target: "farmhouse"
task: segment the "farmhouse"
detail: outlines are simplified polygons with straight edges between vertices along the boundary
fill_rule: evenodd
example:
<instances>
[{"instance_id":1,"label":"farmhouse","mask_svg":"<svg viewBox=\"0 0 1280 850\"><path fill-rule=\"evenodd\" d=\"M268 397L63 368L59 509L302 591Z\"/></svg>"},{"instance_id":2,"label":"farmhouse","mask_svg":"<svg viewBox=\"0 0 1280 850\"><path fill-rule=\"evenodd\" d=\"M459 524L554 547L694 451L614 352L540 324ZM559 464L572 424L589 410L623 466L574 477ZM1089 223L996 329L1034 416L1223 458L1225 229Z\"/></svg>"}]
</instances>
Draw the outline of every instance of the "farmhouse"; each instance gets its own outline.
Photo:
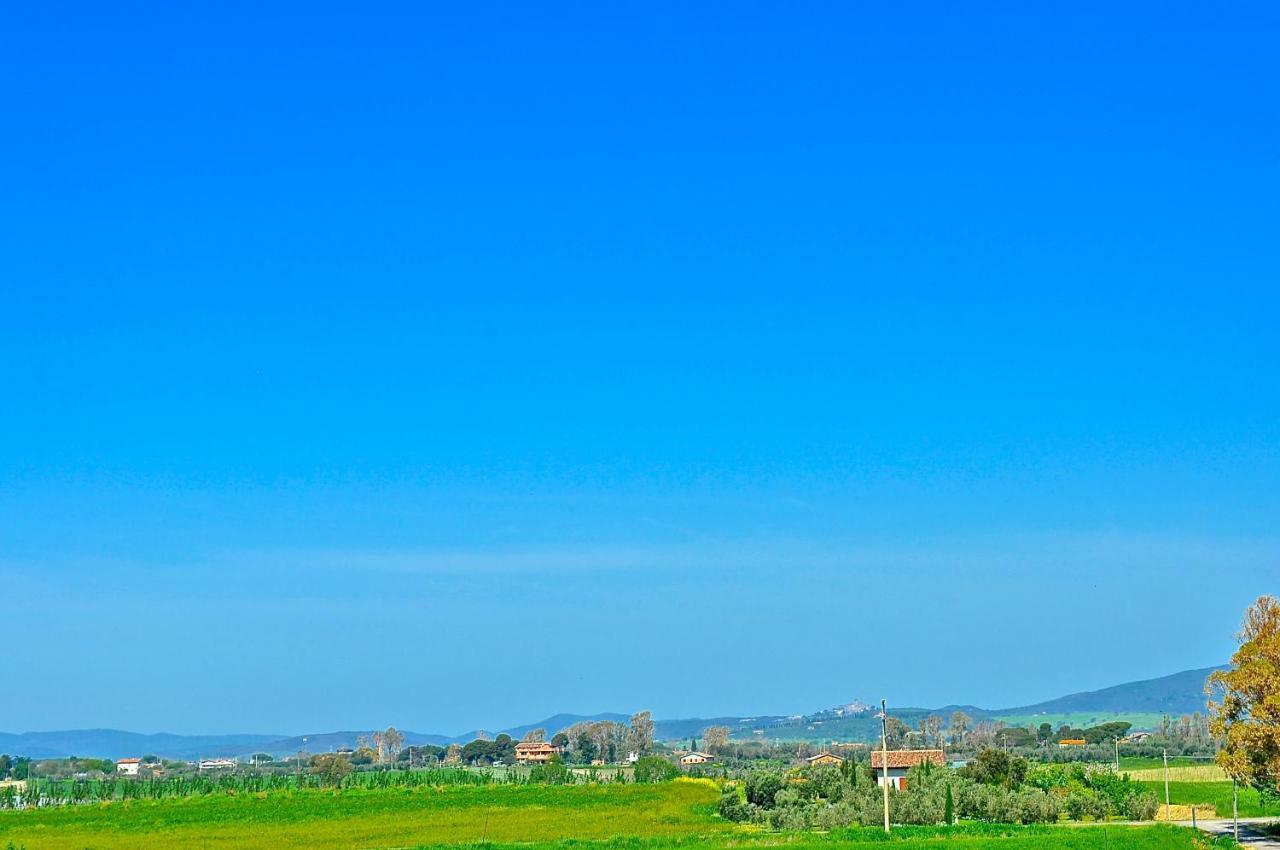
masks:
<instances>
[{"instance_id":1,"label":"farmhouse","mask_svg":"<svg viewBox=\"0 0 1280 850\"><path fill-rule=\"evenodd\" d=\"M560 748L545 742L520 742L515 745L515 758L517 763L547 763L552 756L560 753Z\"/></svg>"},{"instance_id":2,"label":"farmhouse","mask_svg":"<svg viewBox=\"0 0 1280 850\"><path fill-rule=\"evenodd\" d=\"M233 769L238 765L234 759L220 758L209 759L201 760L198 765L199 770Z\"/></svg>"},{"instance_id":3,"label":"farmhouse","mask_svg":"<svg viewBox=\"0 0 1280 850\"><path fill-rule=\"evenodd\" d=\"M1063 749L1073 747L1082 747L1086 745L1086 739L1074 738L1072 739L1063 739L1058 742L1058 746Z\"/></svg>"},{"instance_id":4,"label":"farmhouse","mask_svg":"<svg viewBox=\"0 0 1280 850\"><path fill-rule=\"evenodd\" d=\"M925 750L890 750L887 754L888 769L885 768L886 754L883 750L872 750L871 755L871 769L878 785L884 785L886 781L895 789L904 790L907 786L907 774L912 767L927 763L940 767L947 763L942 749L927 749Z\"/></svg>"},{"instance_id":5,"label":"farmhouse","mask_svg":"<svg viewBox=\"0 0 1280 850\"><path fill-rule=\"evenodd\" d=\"M709 763L714 759L710 754L694 751L681 756L680 760L680 764L687 767Z\"/></svg>"},{"instance_id":6,"label":"farmhouse","mask_svg":"<svg viewBox=\"0 0 1280 850\"><path fill-rule=\"evenodd\" d=\"M823 752L807 758L806 761L809 766L839 766L843 764L845 760L843 757L827 752Z\"/></svg>"},{"instance_id":7,"label":"farmhouse","mask_svg":"<svg viewBox=\"0 0 1280 850\"><path fill-rule=\"evenodd\" d=\"M116 762L116 769L118 774L128 776L138 776L141 764L141 759L137 758L125 758Z\"/></svg>"}]
</instances>

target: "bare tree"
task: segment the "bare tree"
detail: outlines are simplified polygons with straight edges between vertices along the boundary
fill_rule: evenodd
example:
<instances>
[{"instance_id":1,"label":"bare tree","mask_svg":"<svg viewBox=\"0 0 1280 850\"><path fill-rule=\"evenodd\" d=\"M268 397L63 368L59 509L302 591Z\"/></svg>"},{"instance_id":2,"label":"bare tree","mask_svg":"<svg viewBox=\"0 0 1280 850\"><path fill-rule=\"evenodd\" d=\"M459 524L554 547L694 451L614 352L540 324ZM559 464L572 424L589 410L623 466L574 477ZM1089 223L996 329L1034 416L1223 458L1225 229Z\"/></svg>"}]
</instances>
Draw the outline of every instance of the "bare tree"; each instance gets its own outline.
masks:
<instances>
[{"instance_id":1,"label":"bare tree","mask_svg":"<svg viewBox=\"0 0 1280 850\"><path fill-rule=\"evenodd\" d=\"M522 741L532 743L541 743L546 741L546 728L536 728L529 731L523 736Z\"/></svg>"},{"instance_id":2,"label":"bare tree","mask_svg":"<svg viewBox=\"0 0 1280 850\"><path fill-rule=\"evenodd\" d=\"M646 710L632 715L626 734L626 744L629 751L642 755L649 753L652 749L655 726L650 712Z\"/></svg>"},{"instance_id":3,"label":"bare tree","mask_svg":"<svg viewBox=\"0 0 1280 850\"><path fill-rule=\"evenodd\" d=\"M404 736L393 726L389 726L382 734L383 747L385 747L386 761L393 763L403 747L404 741Z\"/></svg>"},{"instance_id":4,"label":"bare tree","mask_svg":"<svg viewBox=\"0 0 1280 850\"><path fill-rule=\"evenodd\" d=\"M958 746L963 745L966 739L968 730L972 720L968 715L961 711L957 710L951 716L948 731L951 742L953 746Z\"/></svg>"},{"instance_id":5,"label":"bare tree","mask_svg":"<svg viewBox=\"0 0 1280 850\"><path fill-rule=\"evenodd\" d=\"M702 745L707 752L712 754L723 752L729 746L730 729L725 726L711 726L702 731Z\"/></svg>"},{"instance_id":6,"label":"bare tree","mask_svg":"<svg viewBox=\"0 0 1280 850\"><path fill-rule=\"evenodd\" d=\"M457 763L461 761L462 746L456 743L452 743L447 746L445 757L445 762L450 763Z\"/></svg>"},{"instance_id":7,"label":"bare tree","mask_svg":"<svg viewBox=\"0 0 1280 850\"><path fill-rule=\"evenodd\" d=\"M968 734L968 740L976 747L987 747L992 746L995 742L996 734L1004 725L985 720L976 724Z\"/></svg>"},{"instance_id":8,"label":"bare tree","mask_svg":"<svg viewBox=\"0 0 1280 850\"><path fill-rule=\"evenodd\" d=\"M923 718L920 722L920 731L924 739L926 746L932 745L941 748L943 743L942 726L943 728L943 718L938 715L934 714Z\"/></svg>"}]
</instances>

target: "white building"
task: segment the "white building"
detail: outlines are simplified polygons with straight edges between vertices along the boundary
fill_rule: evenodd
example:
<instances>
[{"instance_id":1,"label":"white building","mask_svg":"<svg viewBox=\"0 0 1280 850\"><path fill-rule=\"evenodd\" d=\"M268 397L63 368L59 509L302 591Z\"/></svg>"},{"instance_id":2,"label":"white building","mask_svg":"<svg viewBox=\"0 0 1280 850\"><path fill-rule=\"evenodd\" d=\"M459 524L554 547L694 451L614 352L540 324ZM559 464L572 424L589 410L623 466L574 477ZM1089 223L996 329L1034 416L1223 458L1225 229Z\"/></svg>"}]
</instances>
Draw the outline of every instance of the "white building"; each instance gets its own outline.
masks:
<instances>
[{"instance_id":1,"label":"white building","mask_svg":"<svg viewBox=\"0 0 1280 850\"><path fill-rule=\"evenodd\" d=\"M138 776L141 764L141 759L137 758L125 758L116 762L116 769L118 774L128 776Z\"/></svg>"},{"instance_id":2,"label":"white building","mask_svg":"<svg viewBox=\"0 0 1280 850\"><path fill-rule=\"evenodd\" d=\"M712 756L705 753L694 751L686 754L681 757L679 761L682 766L691 766L709 763L713 760Z\"/></svg>"},{"instance_id":3,"label":"white building","mask_svg":"<svg viewBox=\"0 0 1280 850\"><path fill-rule=\"evenodd\" d=\"M234 759L218 758L213 759L205 759L200 761L198 767L199 770L233 769L237 767L237 763Z\"/></svg>"}]
</instances>

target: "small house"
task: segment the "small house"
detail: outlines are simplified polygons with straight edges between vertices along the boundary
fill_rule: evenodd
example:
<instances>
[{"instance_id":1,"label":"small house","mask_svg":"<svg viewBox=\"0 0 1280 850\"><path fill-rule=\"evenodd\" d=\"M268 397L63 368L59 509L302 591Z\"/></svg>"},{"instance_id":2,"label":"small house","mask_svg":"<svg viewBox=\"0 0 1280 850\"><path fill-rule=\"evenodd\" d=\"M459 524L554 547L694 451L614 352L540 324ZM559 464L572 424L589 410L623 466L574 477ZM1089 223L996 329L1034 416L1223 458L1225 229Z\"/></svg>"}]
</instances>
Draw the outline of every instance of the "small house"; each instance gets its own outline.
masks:
<instances>
[{"instance_id":1,"label":"small house","mask_svg":"<svg viewBox=\"0 0 1280 850\"><path fill-rule=\"evenodd\" d=\"M1075 738L1071 739L1063 739L1058 742L1058 747L1064 749L1074 747L1084 747L1087 743L1085 739L1079 738Z\"/></svg>"},{"instance_id":2,"label":"small house","mask_svg":"<svg viewBox=\"0 0 1280 850\"><path fill-rule=\"evenodd\" d=\"M141 758L125 758L116 762L116 769L118 774L126 776L138 776L141 765Z\"/></svg>"},{"instance_id":3,"label":"small house","mask_svg":"<svg viewBox=\"0 0 1280 850\"><path fill-rule=\"evenodd\" d=\"M923 750L891 750L886 753L882 750L872 750L871 755L871 768L877 784L882 786L887 782L892 787L898 790L904 790L907 786L907 775L911 768L927 763L939 767L945 766L946 760L942 749L925 749Z\"/></svg>"},{"instance_id":4,"label":"small house","mask_svg":"<svg viewBox=\"0 0 1280 850\"><path fill-rule=\"evenodd\" d=\"M686 754L680 757L680 762L681 766L688 767L709 763L714 759L710 754L694 751Z\"/></svg>"},{"instance_id":5,"label":"small house","mask_svg":"<svg viewBox=\"0 0 1280 850\"><path fill-rule=\"evenodd\" d=\"M806 761L807 765L812 767L825 766L842 766L846 760L842 757L826 751L807 758Z\"/></svg>"}]
</instances>

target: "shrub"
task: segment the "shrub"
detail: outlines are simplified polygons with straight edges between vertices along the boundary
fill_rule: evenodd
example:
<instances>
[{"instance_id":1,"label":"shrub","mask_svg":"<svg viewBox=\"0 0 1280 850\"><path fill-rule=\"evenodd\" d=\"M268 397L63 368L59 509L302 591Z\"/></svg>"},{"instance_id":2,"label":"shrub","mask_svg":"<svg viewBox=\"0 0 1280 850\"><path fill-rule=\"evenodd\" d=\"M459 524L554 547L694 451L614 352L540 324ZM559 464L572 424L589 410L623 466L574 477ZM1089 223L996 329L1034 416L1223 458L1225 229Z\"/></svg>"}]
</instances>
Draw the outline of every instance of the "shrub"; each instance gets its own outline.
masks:
<instances>
[{"instance_id":1,"label":"shrub","mask_svg":"<svg viewBox=\"0 0 1280 850\"><path fill-rule=\"evenodd\" d=\"M669 781L679 775L679 770L666 759L656 756L645 756L636 762L633 769L634 780L638 783L651 783Z\"/></svg>"},{"instance_id":2,"label":"shrub","mask_svg":"<svg viewBox=\"0 0 1280 850\"><path fill-rule=\"evenodd\" d=\"M858 814L858 808L851 802L843 801L819 809L814 815L814 826L821 829L830 830L857 825L860 821Z\"/></svg>"},{"instance_id":3,"label":"shrub","mask_svg":"<svg viewBox=\"0 0 1280 850\"><path fill-rule=\"evenodd\" d=\"M560 785L571 784L574 780L573 774L560 758L553 758L544 764L535 765L530 771L528 779L529 783L552 785Z\"/></svg>"},{"instance_id":4,"label":"shrub","mask_svg":"<svg viewBox=\"0 0 1280 850\"><path fill-rule=\"evenodd\" d=\"M745 786L745 793L747 801L762 808L771 809L776 805L775 796L783 787L784 783L782 777L777 773L769 771L756 771L748 776Z\"/></svg>"},{"instance_id":5,"label":"shrub","mask_svg":"<svg viewBox=\"0 0 1280 850\"><path fill-rule=\"evenodd\" d=\"M1154 818L1159 806L1157 798L1153 793L1133 792L1126 796L1122 802L1121 813L1127 820L1150 820Z\"/></svg>"},{"instance_id":6,"label":"shrub","mask_svg":"<svg viewBox=\"0 0 1280 850\"><path fill-rule=\"evenodd\" d=\"M1068 794L1064 803L1063 807L1068 817L1073 820L1079 821L1083 820L1090 810L1090 806L1089 795L1083 791L1073 791Z\"/></svg>"},{"instance_id":7,"label":"shrub","mask_svg":"<svg viewBox=\"0 0 1280 850\"><path fill-rule=\"evenodd\" d=\"M723 792L718 804L718 814L727 820L738 822L747 821L751 814L751 807L743 798L736 787L726 787Z\"/></svg>"},{"instance_id":8,"label":"shrub","mask_svg":"<svg viewBox=\"0 0 1280 850\"><path fill-rule=\"evenodd\" d=\"M1023 824L1044 823L1053 823L1058 820L1060 808L1057 799L1052 795L1041 791L1031 789L1018 793L1017 798L1018 821Z\"/></svg>"}]
</instances>

